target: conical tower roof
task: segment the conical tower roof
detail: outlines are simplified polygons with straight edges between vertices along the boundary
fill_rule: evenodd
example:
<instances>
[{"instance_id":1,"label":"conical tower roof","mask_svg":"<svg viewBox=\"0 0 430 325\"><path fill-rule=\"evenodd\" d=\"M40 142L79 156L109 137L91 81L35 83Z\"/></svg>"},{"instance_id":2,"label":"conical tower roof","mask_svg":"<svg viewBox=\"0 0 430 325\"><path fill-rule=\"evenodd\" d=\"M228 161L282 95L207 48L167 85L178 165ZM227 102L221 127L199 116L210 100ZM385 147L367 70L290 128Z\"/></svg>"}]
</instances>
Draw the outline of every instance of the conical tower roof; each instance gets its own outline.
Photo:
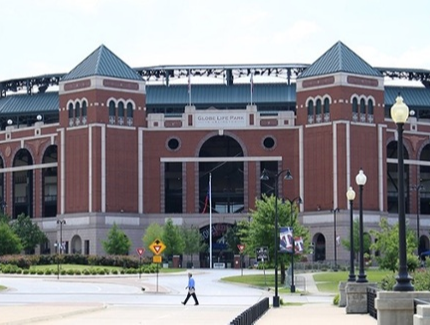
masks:
<instances>
[{"instance_id":1,"label":"conical tower roof","mask_svg":"<svg viewBox=\"0 0 430 325\"><path fill-rule=\"evenodd\" d=\"M142 80L142 79L135 70L131 68L117 56L105 46L102 45L93 52L66 75L62 79L62 81L73 80L79 79L91 76L102 76L133 80Z\"/></svg>"},{"instance_id":2,"label":"conical tower roof","mask_svg":"<svg viewBox=\"0 0 430 325\"><path fill-rule=\"evenodd\" d=\"M312 64L312 65L303 72L298 78L304 78L342 72L360 75L365 75L369 76L382 77L382 74L371 66L343 43L340 41L335 44Z\"/></svg>"}]
</instances>

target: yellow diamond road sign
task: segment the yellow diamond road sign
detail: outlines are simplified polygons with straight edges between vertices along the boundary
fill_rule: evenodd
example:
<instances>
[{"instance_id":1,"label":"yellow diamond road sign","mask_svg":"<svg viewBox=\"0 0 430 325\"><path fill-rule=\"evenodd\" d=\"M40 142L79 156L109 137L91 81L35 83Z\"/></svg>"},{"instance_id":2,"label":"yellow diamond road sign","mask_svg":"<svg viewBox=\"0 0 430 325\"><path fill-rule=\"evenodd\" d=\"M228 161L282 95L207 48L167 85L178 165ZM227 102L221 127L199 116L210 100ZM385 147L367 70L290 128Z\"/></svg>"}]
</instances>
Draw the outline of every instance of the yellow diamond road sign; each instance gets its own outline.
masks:
<instances>
[{"instance_id":1,"label":"yellow diamond road sign","mask_svg":"<svg viewBox=\"0 0 430 325\"><path fill-rule=\"evenodd\" d=\"M149 247L152 252L156 255L158 255L162 253L165 249L166 247L162 241L158 239L156 239Z\"/></svg>"}]
</instances>

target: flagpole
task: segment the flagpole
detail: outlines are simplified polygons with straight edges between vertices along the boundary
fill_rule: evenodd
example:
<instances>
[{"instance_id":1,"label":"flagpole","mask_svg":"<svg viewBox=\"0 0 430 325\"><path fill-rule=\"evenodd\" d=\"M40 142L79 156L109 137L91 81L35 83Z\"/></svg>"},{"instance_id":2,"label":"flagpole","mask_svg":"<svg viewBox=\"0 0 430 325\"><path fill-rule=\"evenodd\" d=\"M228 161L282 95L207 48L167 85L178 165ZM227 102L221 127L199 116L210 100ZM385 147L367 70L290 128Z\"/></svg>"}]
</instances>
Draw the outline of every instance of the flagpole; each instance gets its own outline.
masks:
<instances>
[{"instance_id":1,"label":"flagpole","mask_svg":"<svg viewBox=\"0 0 430 325\"><path fill-rule=\"evenodd\" d=\"M252 107L253 103L253 72L251 72L250 83L250 94L251 102L250 104Z\"/></svg>"},{"instance_id":2,"label":"flagpole","mask_svg":"<svg viewBox=\"0 0 430 325\"><path fill-rule=\"evenodd\" d=\"M188 88L189 102L189 106L191 106L191 72L189 69L188 74Z\"/></svg>"},{"instance_id":3,"label":"flagpole","mask_svg":"<svg viewBox=\"0 0 430 325\"><path fill-rule=\"evenodd\" d=\"M211 190L211 173L209 173L209 252L210 250L209 257L210 269L212 269L212 209Z\"/></svg>"}]
</instances>

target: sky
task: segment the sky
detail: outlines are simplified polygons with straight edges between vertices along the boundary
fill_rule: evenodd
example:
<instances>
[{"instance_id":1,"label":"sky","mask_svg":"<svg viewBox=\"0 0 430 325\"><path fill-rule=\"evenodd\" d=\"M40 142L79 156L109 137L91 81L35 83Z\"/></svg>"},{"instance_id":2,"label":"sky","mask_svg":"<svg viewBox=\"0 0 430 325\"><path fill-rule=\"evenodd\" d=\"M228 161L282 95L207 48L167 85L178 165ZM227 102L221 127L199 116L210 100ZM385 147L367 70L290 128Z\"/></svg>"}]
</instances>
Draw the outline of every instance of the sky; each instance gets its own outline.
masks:
<instances>
[{"instance_id":1,"label":"sky","mask_svg":"<svg viewBox=\"0 0 430 325\"><path fill-rule=\"evenodd\" d=\"M430 70L430 0L403 1L395 0L203 0L0 0L0 81L18 78L54 73L67 73L103 43L131 67L140 67L183 64L229 64L312 63L335 43L341 41L372 66L418 68Z\"/></svg>"}]
</instances>

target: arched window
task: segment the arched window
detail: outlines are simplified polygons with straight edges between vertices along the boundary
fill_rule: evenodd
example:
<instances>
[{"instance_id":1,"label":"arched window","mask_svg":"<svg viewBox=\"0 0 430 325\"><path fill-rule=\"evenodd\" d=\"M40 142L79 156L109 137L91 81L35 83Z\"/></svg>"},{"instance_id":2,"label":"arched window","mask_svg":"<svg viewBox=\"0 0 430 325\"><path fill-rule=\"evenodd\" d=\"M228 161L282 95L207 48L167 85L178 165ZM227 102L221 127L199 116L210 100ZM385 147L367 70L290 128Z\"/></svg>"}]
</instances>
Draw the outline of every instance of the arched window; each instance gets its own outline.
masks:
<instances>
[{"instance_id":1,"label":"arched window","mask_svg":"<svg viewBox=\"0 0 430 325\"><path fill-rule=\"evenodd\" d=\"M308 116L313 116L314 114L314 104L312 100L311 99L308 103L308 108L307 106L308 112Z\"/></svg>"},{"instance_id":2,"label":"arched window","mask_svg":"<svg viewBox=\"0 0 430 325\"><path fill-rule=\"evenodd\" d=\"M366 109L365 100L362 98L360 101L360 114L364 114L366 113Z\"/></svg>"},{"instance_id":3,"label":"arched window","mask_svg":"<svg viewBox=\"0 0 430 325\"><path fill-rule=\"evenodd\" d=\"M127 106L127 117L132 118L133 118L133 105L130 103L128 103Z\"/></svg>"},{"instance_id":4,"label":"arched window","mask_svg":"<svg viewBox=\"0 0 430 325\"><path fill-rule=\"evenodd\" d=\"M85 117L87 116L87 103L85 100L82 105L82 116Z\"/></svg>"},{"instance_id":5,"label":"arched window","mask_svg":"<svg viewBox=\"0 0 430 325\"><path fill-rule=\"evenodd\" d=\"M74 116L74 112L73 105L71 102L68 107L69 113L68 111L69 117L69 118L73 118Z\"/></svg>"},{"instance_id":6,"label":"arched window","mask_svg":"<svg viewBox=\"0 0 430 325\"><path fill-rule=\"evenodd\" d=\"M354 113L358 113L358 102L357 98L354 98L352 102L352 112Z\"/></svg>"},{"instance_id":7,"label":"arched window","mask_svg":"<svg viewBox=\"0 0 430 325\"><path fill-rule=\"evenodd\" d=\"M113 116L117 115L115 113L115 104L113 100L112 99L109 103L109 116Z\"/></svg>"},{"instance_id":8,"label":"arched window","mask_svg":"<svg viewBox=\"0 0 430 325\"><path fill-rule=\"evenodd\" d=\"M330 111L330 105L329 100L330 99L326 98L324 100L324 114L328 114Z\"/></svg>"},{"instance_id":9,"label":"arched window","mask_svg":"<svg viewBox=\"0 0 430 325\"><path fill-rule=\"evenodd\" d=\"M124 117L124 103L122 102L121 101L118 105L118 117Z\"/></svg>"},{"instance_id":10,"label":"arched window","mask_svg":"<svg viewBox=\"0 0 430 325\"><path fill-rule=\"evenodd\" d=\"M317 99L316 104L316 113L317 115L321 114L321 100L319 99Z\"/></svg>"},{"instance_id":11,"label":"arched window","mask_svg":"<svg viewBox=\"0 0 430 325\"><path fill-rule=\"evenodd\" d=\"M373 115L374 113L374 109L373 102L370 98L368 101L368 113L369 115Z\"/></svg>"},{"instance_id":12,"label":"arched window","mask_svg":"<svg viewBox=\"0 0 430 325\"><path fill-rule=\"evenodd\" d=\"M75 105L75 117L78 118L80 117L81 109L80 104L78 101Z\"/></svg>"}]
</instances>

